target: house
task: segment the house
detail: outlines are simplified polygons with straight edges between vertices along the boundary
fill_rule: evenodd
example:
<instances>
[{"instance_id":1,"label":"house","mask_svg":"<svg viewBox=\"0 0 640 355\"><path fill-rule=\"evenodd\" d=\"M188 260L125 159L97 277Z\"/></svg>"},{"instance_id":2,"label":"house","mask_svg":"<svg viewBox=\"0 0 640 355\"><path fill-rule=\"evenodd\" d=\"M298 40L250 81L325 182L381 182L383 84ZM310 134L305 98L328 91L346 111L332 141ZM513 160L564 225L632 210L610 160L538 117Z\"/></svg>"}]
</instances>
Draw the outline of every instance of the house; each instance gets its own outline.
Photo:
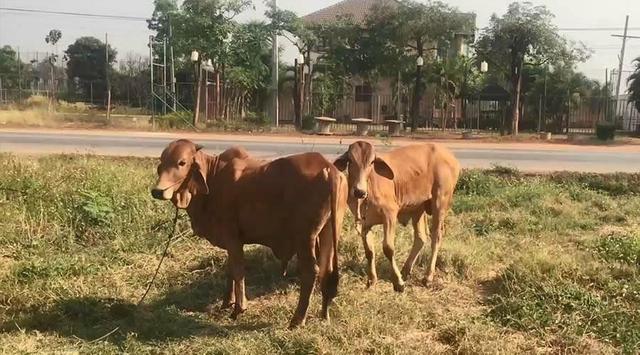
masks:
<instances>
[{"instance_id":1,"label":"house","mask_svg":"<svg viewBox=\"0 0 640 355\"><path fill-rule=\"evenodd\" d=\"M362 117L372 118L374 122L381 123L385 120L396 116L396 111L407 112L409 107L397 107L395 88L395 78L382 79L375 83L368 83L360 78L354 78L351 86L353 91L351 97L346 99L339 111L334 113L336 118L343 119ZM358 23L364 22L368 13L374 6L381 5L395 6L399 2L395 0L344 0L333 5L309 14L303 17L304 22L311 25L321 25L335 21L341 17L347 16ZM432 48L432 55L444 56L469 55L469 44L473 42L475 36L476 20L476 15L471 13L461 14L468 18L467 25L455 35L452 47L436 49L437 43L430 43L427 48ZM437 120L439 112L433 108L433 90L427 88L421 104L420 116L430 122ZM320 58L320 53L311 54L311 58Z\"/></svg>"}]
</instances>

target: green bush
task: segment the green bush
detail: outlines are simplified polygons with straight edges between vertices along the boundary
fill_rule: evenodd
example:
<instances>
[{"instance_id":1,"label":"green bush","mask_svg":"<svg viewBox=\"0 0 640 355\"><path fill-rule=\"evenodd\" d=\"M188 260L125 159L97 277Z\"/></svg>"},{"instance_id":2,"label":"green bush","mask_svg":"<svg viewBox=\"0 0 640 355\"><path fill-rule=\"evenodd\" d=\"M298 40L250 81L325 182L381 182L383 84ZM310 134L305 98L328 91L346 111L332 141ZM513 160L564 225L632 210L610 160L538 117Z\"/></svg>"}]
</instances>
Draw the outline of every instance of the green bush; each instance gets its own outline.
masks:
<instances>
[{"instance_id":1,"label":"green bush","mask_svg":"<svg viewBox=\"0 0 640 355\"><path fill-rule=\"evenodd\" d=\"M245 118L246 124L247 122L250 126L251 125L259 127L268 126L271 122L269 118L265 115L263 113L255 112L248 112Z\"/></svg>"},{"instance_id":2,"label":"green bush","mask_svg":"<svg viewBox=\"0 0 640 355\"><path fill-rule=\"evenodd\" d=\"M615 138L615 132L616 128L614 127L616 126L611 123L607 122L601 122L603 123L598 123L596 127L596 135L598 139L603 141L612 140Z\"/></svg>"},{"instance_id":3,"label":"green bush","mask_svg":"<svg viewBox=\"0 0 640 355\"><path fill-rule=\"evenodd\" d=\"M314 117L310 115L307 115L302 118L302 130L313 130L315 127L315 121Z\"/></svg>"},{"instance_id":4,"label":"green bush","mask_svg":"<svg viewBox=\"0 0 640 355\"><path fill-rule=\"evenodd\" d=\"M177 129L188 128L193 120L193 113L189 111L180 111L176 112L173 112L163 116L156 117L156 123L158 128L165 129Z\"/></svg>"}]
</instances>

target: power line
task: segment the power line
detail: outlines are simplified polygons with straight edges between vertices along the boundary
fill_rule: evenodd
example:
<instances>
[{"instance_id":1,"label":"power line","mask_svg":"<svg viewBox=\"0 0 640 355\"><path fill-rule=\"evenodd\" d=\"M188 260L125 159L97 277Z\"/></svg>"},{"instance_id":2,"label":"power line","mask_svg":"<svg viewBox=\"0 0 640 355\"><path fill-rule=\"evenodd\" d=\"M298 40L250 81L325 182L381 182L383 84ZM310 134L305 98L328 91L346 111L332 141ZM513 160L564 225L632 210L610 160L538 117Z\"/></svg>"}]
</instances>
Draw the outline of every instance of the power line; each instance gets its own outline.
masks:
<instances>
[{"instance_id":1,"label":"power line","mask_svg":"<svg viewBox=\"0 0 640 355\"><path fill-rule=\"evenodd\" d=\"M63 15L110 19L137 21L146 21L149 19L145 17L126 16L120 15L97 14L56 11L34 9L14 8L0 7L0 10L15 12L43 14ZM603 31L620 31L625 28L620 27L565 27L557 29L560 31L566 32ZM640 31L640 27L629 27L628 30L636 31Z\"/></svg>"},{"instance_id":2,"label":"power line","mask_svg":"<svg viewBox=\"0 0 640 355\"><path fill-rule=\"evenodd\" d=\"M115 20L138 21L147 21L148 19L144 17L140 17L117 15L99 14L85 13L54 11L35 9L12 8L0 7L1 12L2 11L17 12L21 13L34 14L50 14L54 15L75 16L93 18L99 18Z\"/></svg>"},{"instance_id":3,"label":"power line","mask_svg":"<svg viewBox=\"0 0 640 355\"><path fill-rule=\"evenodd\" d=\"M557 29L560 31L567 32L573 32L596 31L594 32L601 31L620 31L624 30L624 27L585 27L581 28L561 28ZM640 30L640 27L629 27L628 30L632 30L636 31Z\"/></svg>"}]
</instances>

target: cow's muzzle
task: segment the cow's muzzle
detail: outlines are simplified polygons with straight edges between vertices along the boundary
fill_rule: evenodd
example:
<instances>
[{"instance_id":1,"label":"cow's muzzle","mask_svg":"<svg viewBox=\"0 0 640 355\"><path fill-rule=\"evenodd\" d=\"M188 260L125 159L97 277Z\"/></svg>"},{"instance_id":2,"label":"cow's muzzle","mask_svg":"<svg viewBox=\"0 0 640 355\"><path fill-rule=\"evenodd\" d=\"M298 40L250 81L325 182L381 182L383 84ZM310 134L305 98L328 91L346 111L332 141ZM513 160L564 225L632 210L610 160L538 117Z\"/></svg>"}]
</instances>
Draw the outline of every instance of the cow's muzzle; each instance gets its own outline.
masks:
<instances>
[{"instance_id":1,"label":"cow's muzzle","mask_svg":"<svg viewBox=\"0 0 640 355\"><path fill-rule=\"evenodd\" d=\"M353 192L354 197L358 199L363 199L367 197L367 192L363 190L356 188L355 188Z\"/></svg>"},{"instance_id":2,"label":"cow's muzzle","mask_svg":"<svg viewBox=\"0 0 640 355\"><path fill-rule=\"evenodd\" d=\"M151 194L154 199L161 200L165 200L164 195L164 190L163 190L155 188L151 190Z\"/></svg>"}]
</instances>

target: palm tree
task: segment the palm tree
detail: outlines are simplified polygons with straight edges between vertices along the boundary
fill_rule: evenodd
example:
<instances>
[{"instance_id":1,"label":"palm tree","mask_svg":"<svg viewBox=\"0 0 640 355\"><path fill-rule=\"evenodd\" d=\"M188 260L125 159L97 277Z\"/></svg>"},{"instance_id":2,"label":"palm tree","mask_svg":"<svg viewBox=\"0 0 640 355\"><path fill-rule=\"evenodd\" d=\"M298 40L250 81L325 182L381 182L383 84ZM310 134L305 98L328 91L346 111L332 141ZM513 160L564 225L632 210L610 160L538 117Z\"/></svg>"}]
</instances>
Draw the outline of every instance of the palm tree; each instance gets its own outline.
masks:
<instances>
[{"instance_id":1,"label":"palm tree","mask_svg":"<svg viewBox=\"0 0 640 355\"><path fill-rule=\"evenodd\" d=\"M441 123L442 130L446 130L448 118L453 115L453 120L454 128L457 128L457 119L455 116L455 102L456 98L460 97L466 72L465 64L463 58L455 58L434 63L428 80L433 86L434 92L435 106L440 109Z\"/></svg>"},{"instance_id":2,"label":"palm tree","mask_svg":"<svg viewBox=\"0 0 640 355\"><path fill-rule=\"evenodd\" d=\"M634 62L636 67L634 72L628 79L628 94L629 94L628 98L629 102L634 103L636 109L640 110L640 57L637 57Z\"/></svg>"}]
</instances>

